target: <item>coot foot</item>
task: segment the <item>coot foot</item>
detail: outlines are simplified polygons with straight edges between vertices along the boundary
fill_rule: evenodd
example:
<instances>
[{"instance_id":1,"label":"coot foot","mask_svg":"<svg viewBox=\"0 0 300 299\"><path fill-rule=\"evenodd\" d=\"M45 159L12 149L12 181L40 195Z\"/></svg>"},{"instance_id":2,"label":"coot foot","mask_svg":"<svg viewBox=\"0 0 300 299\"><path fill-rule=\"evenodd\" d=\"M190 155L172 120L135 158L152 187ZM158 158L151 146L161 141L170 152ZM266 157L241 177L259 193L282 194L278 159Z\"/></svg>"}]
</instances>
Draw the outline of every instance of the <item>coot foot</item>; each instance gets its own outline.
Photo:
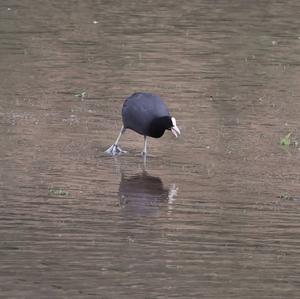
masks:
<instances>
[{"instance_id":1,"label":"coot foot","mask_svg":"<svg viewBox=\"0 0 300 299\"><path fill-rule=\"evenodd\" d=\"M108 148L105 152L106 153L113 156L123 154L123 153L127 153L127 151L122 150L117 144L113 144L112 146Z\"/></svg>"}]
</instances>

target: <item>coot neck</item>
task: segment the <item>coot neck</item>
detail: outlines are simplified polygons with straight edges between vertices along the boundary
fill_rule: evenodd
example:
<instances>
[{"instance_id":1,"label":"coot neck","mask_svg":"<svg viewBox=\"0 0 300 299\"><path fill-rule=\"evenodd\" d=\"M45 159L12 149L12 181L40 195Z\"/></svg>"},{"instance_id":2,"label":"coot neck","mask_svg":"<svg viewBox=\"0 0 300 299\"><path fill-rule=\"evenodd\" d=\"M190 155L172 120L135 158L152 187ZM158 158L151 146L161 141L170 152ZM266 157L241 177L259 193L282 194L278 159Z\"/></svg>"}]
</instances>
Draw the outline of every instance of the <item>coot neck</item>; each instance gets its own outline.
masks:
<instances>
[{"instance_id":1,"label":"coot neck","mask_svg":"<svg viewBox=\"0 0 300 299\"><path fill-rule=\"evenodd\" d=\"M165 130L170 128L172 125L171 117L169 116L166 116L162 117L156 118L150 123L148 135L151 137L155 138L159 138L164 134Z\"/></svg>"}]
</instances>

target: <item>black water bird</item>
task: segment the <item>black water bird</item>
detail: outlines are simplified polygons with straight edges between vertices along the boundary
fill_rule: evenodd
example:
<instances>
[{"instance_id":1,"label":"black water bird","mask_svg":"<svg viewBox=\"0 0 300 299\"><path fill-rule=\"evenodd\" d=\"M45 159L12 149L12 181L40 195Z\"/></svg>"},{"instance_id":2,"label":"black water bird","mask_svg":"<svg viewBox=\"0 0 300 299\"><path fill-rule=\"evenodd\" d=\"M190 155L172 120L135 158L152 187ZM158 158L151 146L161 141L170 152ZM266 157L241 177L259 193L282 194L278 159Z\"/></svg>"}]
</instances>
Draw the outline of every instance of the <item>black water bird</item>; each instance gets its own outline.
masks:
<instances>
[{"instance_id":1,"label":"black water bird","mask_svg":"<svg viewBox=\"0 0 300 299\"><path fill-rule=\"evenodd\" d=\"M106 150L107 154L116 155L125 152L118 145L119 140L126 129L130 129L144 136L144 147L142 153L145 157L147 153L147 137L159 138L164 134L165 130L170 130L177 138L180 133L180 131L176 124L176 119L171 116L167 107L161 98L157 95L150 93L138 92L140 93L134 93L125 100L123 105L122 112L123 125L115 142L111 147Z\"/></svg>"}]
</instances>

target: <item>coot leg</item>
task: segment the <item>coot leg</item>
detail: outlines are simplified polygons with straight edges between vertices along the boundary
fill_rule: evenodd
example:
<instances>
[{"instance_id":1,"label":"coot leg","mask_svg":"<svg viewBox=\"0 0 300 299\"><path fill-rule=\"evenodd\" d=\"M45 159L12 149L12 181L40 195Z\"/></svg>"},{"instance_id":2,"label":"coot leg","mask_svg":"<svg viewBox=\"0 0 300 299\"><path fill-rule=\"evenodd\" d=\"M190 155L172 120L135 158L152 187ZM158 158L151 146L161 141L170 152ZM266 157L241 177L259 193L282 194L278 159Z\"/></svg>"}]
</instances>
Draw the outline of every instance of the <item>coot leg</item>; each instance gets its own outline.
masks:
<instances>
[{"instance_id":1,"label":"coot leg","mask_svg":"<svg viewBox=\"0 0 300 299\"><path fill-rule=\"evenodd\" d=\"M143 150L141 154L143 155L141 156L146 156L147 154L147 136L144 136L144 146Z\"/></svg>"},{"instance_id":2,"label":"coot leg","mask_svg":"<svg viewBox=\"0 0 300 299\"><path fill-rule=\"evenodd\" d=\"M118 143L122 135L125 131L126 130L123 125L118 136L114 144L105 151L108 154L113 155L117 155L123 153L127 153L127 152L121 149L118 145Z\"/></svg>"}]
</instances>

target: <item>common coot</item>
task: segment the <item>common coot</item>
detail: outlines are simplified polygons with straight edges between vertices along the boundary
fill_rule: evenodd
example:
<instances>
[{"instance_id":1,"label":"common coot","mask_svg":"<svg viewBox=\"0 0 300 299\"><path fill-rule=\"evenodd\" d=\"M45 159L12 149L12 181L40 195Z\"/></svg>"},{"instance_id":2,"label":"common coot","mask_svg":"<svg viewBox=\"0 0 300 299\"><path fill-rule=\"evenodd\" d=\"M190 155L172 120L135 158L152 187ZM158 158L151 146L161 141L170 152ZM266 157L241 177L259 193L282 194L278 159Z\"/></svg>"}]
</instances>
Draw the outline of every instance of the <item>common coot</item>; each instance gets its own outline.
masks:
<instances>
[{"instance_id":1,"label":"common coot","mask_svg":"<svg viewBox=\"0 0 300 299\"><path fill-rule=\"evenodd\" d=\"M180 133L180 131L176 124L176 119L171 116L167 107L161 98L157 95L150 93L138 92L140 93L135 93L128 97L124 102L122 110L122 115L123 125L117 138L114 144L106 150L106 154L115 155L125 153L118 145L119 140L126 129L130 129L144 136L144 147L142 153L145 157L147 153L147 137L159 138L164 134L165 130L170 130L177 138Z\"/></svg>"}]
</instances>

